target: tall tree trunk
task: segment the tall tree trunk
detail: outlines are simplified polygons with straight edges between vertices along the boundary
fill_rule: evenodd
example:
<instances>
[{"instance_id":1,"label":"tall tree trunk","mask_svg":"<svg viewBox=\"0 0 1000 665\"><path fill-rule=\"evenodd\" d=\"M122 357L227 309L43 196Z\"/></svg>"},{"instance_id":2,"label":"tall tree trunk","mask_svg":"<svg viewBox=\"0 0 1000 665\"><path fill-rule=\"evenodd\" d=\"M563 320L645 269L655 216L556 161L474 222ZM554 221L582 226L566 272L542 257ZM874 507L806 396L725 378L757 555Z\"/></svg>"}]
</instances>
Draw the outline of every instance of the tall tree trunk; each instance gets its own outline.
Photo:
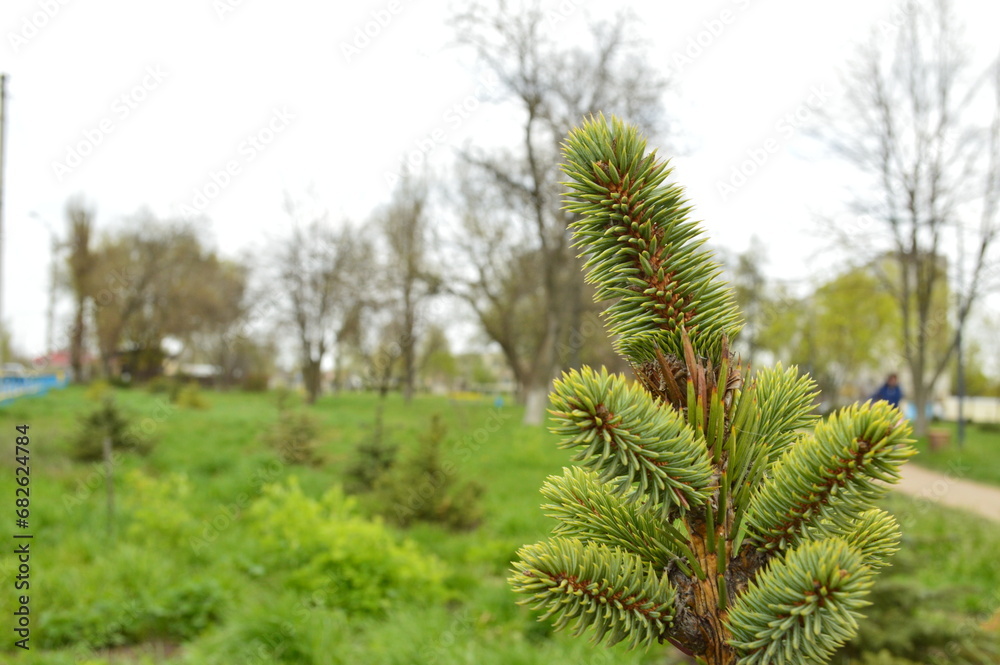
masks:
<instances>
[{"instance_id":1,"label":"tall tree trunk","mask_svg":"<svg viewBox=\"0 0 1000 665\"><path fill-rule=\"evenodd\" d=\"M923 381L915 381L913 391L913 404L915 408L914 429L915 436L926 436L928 431L927 405L928 405L930 389L922 385Z\"/></svg>"},{"instance_id":2,"label":"tall tree trunk","mask_svg":"<svg viewBox=\"0 0 1000 665\"><path fill-rule=\"evenodd\" d=\"M307 403L311 405L315 403L319 395L321 386L321 376L320 361L309 358L305 362L302 369L303 380L307 394Z\"/></svg>"},{"instance_id":3,"label":"tall tree trunk","mask_svg":"<svg viewBox=\"0 0 1000 665\"><path fill-rule=\"evenodd\" d=\"M578 368L582 366L582 350L584 342L584 338L581 332L584 310L584 283L582 277L582 262L576 258L569 267L578 269L570 277L567 297L570 301L566 329L564 336L566 340L565 345L568 351L565 357L560 360L570 368Z\"/></svg>"},{"instance_id":4,"label":"tall tree trunk","mask_svg":"<svg viewBox=\"0 0 1000 665\"><path fill-rule=\"evenodd\" d=\"M927 345L926 326L919 326L914 342L904 347L911 356L908 366L910 373L912 403L915 410L915 415L913 421L915 436L927 436L928 422L926 414L927 406L932 390L932 386L928 384L928 380L925 359L928 353Z\"/></svg>"},{"instance_id":5,"label":"tall tree trunk","mask_svg":"<svg viewBox=\"0 0 1000 665\"><path fill-rule=\"evenodd\" d=\"M523 424L535 426L544 423L549 387L548 382L545 383L537 383L526 387L525 392L525 408Z\"/></svg>"},{"instance_id":6,"label":"tall tree trunk","mask_svg":"<svg viewBox=\"0 0 1000 665\"><path fill-rule=\"evenodd\" d=\"M84 310L85 302L77 300L76 307L70 341L70 360L74 381L79 382L83 380L83 343L85 335L84 324Z\"/></svg>"},{"instance_id":7,"label":"tall tree trunk","mask_svg":"<svg viewBox=\"0 0 1000 665\"><path fill-rule=\"evenodd\" d=\"M102 350L101 357L101 363L102 375L105 380L110 379L111 375L111 360L110 355Z\"/></svg>"},{"instance_id":8,"label":"tall tree trunk","mask_svg":"<svg viewBox=\"0 0 1000 665\"><path fill-rule=\"evenodd\" d=\"M414 393L415 369L415 313L410 290L408 286L404 291L404 331L401 341L401 346L403 365L403 398L408 405L411 401Z\"/></svg>"},{"instance_id":9,"label":"tall tree trunk","mask_svg":"<svg viewBox=\"0 0 1000 665\"><path fill-rule=\"evenodd\" d=\"M525 408L523 424L533 426L542 425L545 419L547 398L551 385L556 364L555 360L557 335L559 323L555 312L550 308L547 318L547 324L546 333L541 342L538 356L533 363L531 370L527 374L525 390Z\"/></svg>"},{"instance_id":10,"label":"tall tree trunk","mask_svg":"<svg viewBox=\"0 0 1000 665\"><path fill-rule=\"evenodd\" d=\"M342 375L343 371L343 364L341 346L339 343L335 346L334 360L332 389L334 393L339 393L343 387L343 379Z\"/></svg>"}]
</instances>

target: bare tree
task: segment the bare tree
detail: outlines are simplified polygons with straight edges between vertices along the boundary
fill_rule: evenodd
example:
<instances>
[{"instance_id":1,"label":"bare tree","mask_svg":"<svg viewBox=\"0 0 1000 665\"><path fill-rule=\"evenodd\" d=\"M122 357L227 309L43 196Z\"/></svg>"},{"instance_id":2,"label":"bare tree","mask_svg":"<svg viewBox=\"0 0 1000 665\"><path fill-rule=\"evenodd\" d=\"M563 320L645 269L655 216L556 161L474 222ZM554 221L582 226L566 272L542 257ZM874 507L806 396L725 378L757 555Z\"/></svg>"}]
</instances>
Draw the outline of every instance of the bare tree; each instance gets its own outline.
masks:
<instances>
[{"instance_id":1,"label":"bare tree","mask_svg":"<svg viewBox=\"0 0 1000 665\"><path fill-rule=\"evenodd\" d=\"M1000 186L1000 62L994 63L984 75L974 75L948 0L924 3L910 2L893 41L882 32L873 36L847 78L846 108L838 115L830 114L825 136L832 146L869 179L870 187L860 190L852 207L868 223L861 233L857 225L835 229L856 257L867 255L881 270L900 310L902 358L912 381L910 392L917 411L916 432L926 432L926 409L934 384L947 368L958 343L962 325L989 281L993 248L1000 226L997 215ZM941 292L950 290L954 300L952 321L935 315L935 303ZM963 247L971 236L973 249L969 256L959 251L953 264L954 280L948 285L947 257L954 246ZM950 342L938 349L933 341L950 325Z\"/></svg>"},{"instance_id":2,"label":"bare tree","mask_svg":"<svg viewBox=\"0 0 1000 665\"><path fill-rule=\"evenodd\" d=\"M382 213L379 220L387 253L385 269L380 271L385 283L378 289L381 293L388 294L398 336L399 355L402 363L402 383L404 399L409 403L414 392L416 365L416 350L423 311L429 299L439 291L441 278L431 264L430 248L433 242L427 216L428 192L426 185L408 174L402 178L390 204Z\"/></svg>"},{"instance_id":3,"label":"bare tree","mask_svg":"<svg viewBox=\"0 0 1000 665\"><path fill-rule=\"evenodd\" d=\"M541 424L550 382L562 362L578 362L579 357L561 358L560 348L569 349L571 357L578 345L566 344L567 337L577 330L584 311L582 280L568 243L567 224L573 220L561 207L559 161L561 139L583 116L600 112L617 113L649 131L660 117L660 96L666 84L640 57L628 18L621 17L611 24L593 28L593 46L587 49L560 47L552 38L553 27L537 1L520 8L503 1L495 3L473 2L452 20L460 42L473 48L483 66L497 76L502 100L513 104L520 116L524 133L516 149L497 151L467 150L462 154L463 170L472 169L503 205L500 215L495 210L479 219L466 208L463 235L472 236L463 246L476 249L476 254L467 254L473 277L460 289L482 319L484 310L497 305L497 293L486 290L498 265L495 255L521 254L518 269L533 268L533 273L506 274L508 285L516 281L538 285L537 306L543 317L542 335L536 340L520 337L531 350L519 356L531 360L518 363L511 350L518 335L502 322L485 328L501 346L516 376L525 405L525 424ZM509 299L525 289L518 287L505 293ZM496 336L499 329L514 335ZM484 254L480 246L489 244Z\"/></svg>"},{"instance_id":4,"label":"bare tree","mask_svg":"<svg viewBox=\"0 0 1000 665\"><path fill-rule=\"evenodd\" d=\"M289 199L286 208L294 223L291 232L277 244L274 257L275 281L279 288L283 319L295 332L299 349L301 371L309 404L314 403L321 392L322 366L335 346L337 335L352 311L352 294L364 291L359 282L359 272L354 262L353 245L357 242L354 230L346 226L336 230L329 224L326 213L310 214Z\"/></svg>"},{"instance_id":5,"label":"bare tree","mask_svg":"<svg viewBox=\"0 0 1000 665\"><path fill-rule=\"evenodd\" d=\"M529 232L520 226L508 223L501 194L480 178L460 178L455 200L463 231L452 238L458 252L467 259L469 275L449 278L450 290L471 305L485 334L498 345L513 374L516 385L523 393L531 383L538 351L544 342L548 319L542 294L543 285L540 279L539 252L523 249L531 246Z\"/></svg>"},{"instance_id":6,"label":"bare tree","mask_svg":"<svg viewBox=\"0 0 1000 665\"><path fill-rule=\"evenodd\" d=\"M745 323L740 335L733 347L742 354L742 360L751 365L759 348L762 328L767 325L767 301L770 295L768 281L763 268L767 261L766 247L757 236L753 235L747 250L736 255L729 268L735 297L743 312Z\"/></svg>"},{"instance_id":7,"label":"bare tree","mask_svg":"<svg viewBox=\"0 0 1000 665\"><path fill-rule=\"evenodd\" d=\"M82 198L74 198L68 202L66 211L69 228L67 267L68 286L72 295L74 306L73 323L70 330L70 361L74 380L79 381L83 379L83 360L86 335L86 315L88 301L92 296L96 260L92 246L94 231L94 211L86 206Z\"/></svg>"}]
</instances>

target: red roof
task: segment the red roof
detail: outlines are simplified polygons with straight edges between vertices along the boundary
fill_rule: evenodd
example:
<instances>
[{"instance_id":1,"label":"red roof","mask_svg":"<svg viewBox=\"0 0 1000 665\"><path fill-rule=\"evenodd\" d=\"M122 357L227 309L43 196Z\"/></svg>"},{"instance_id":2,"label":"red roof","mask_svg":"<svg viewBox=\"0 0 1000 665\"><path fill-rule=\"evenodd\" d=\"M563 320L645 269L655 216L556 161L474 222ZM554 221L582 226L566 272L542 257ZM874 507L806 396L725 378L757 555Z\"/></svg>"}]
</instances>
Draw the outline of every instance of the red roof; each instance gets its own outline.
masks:
<instances>
[{"instance_id":1,"label":"red roof","mask_svg":"<svg viewBox=\"0 0 1000 665\"><path fill-rule=\"evenodd\" d=\"M36 366L45 366L61 368L69 368L71 365L71 359L69 350L55 351L48 355L43 355L33 359L32 364ZM83 363L86 364L92 363L94 359L89 353L84 353L83 358Z\"/></svg>"}]
</instances>

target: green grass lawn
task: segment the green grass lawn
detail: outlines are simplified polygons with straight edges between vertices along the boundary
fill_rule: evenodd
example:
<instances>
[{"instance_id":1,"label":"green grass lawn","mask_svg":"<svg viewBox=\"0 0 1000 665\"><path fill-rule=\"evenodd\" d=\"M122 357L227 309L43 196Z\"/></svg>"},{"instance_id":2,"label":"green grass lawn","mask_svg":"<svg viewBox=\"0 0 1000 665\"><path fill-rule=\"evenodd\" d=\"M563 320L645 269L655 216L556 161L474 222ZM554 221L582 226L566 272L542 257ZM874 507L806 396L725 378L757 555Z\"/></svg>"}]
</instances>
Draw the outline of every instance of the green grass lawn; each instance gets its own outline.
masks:
<instances>
[{"instance_id":1,"label":"green grass lawn","mask_svg":"<svg viewBox=\"0 0 1000 665\"><path fill-rule=\"evenodd\" d=\"M970 424L965 427L966 436L964 444L960 446L957 440L957 424L952 422L932 423L931 428L946 430L950 433L950 442L944 450L931 451L926 437L919 437L916 444L921 453L912 459L916 464L942 472L958 478L981 482L1000 486L1000 430L995 426Z\"/></svg>"},{"instance_id":2,"label":"green grass lawn","mask_svg":"<svg viewBox=\"0 0 1000 665\"><path fill-rule=\"evenodd\" d=\"M559 473L570 457L543 428L522 427L519 407L495 408L491 402L420 396L409 405L391 394L384 410L388 436L403 447L411 445L438 413L449 427L442 452L459 477L483 484L484 521L476 530L455 533L431 524L401 530L369 520L361 508L329 490L340 485L356 445L371 433L377 399L368 393L327 396L309 410L322 421L321 467L287 465L257 437L279 417L273 394L205 393L210 409L176 409L163 395L131 390L114 393L156 443L149 456L124 455L114 470L116 517L109 533L102 465L73 462L68 455L80 414L97 406L82 387L72 387L37 398L25 399L0 409L0 431L12 446L15 425L29 424L31 456L31 585L32 649L16 662L101 665L111 662L162 662L174 665L242 665L246 663L487 664L666 663L668 648L639 652L592 647L587 640L555 633L517 604L504 579L518 546L544 538L552 525L542 514L538 489L547 475ZM896 577L948 592L943 605L979 618L990 615L1000 602L991 592L1000 588L1000 529L967 516L895 496L890 502L905 531L906 552ZM311 544L322 541L329 551L326 569L304 561ZM2 496L13 497L13 453L3 456ZM10 587L0 597L0 613L9 618L17 607ZM14 650L9 636L0 646L0 660L9 661ZM4 580L11 580L15 563L9 555L3 558ZM302 491L289 489L292 476ZM285 490L266 489L276 482Z\"/></svg>"},{"instance_id":3,"label":"green grass lawn","mask_svg":"<svg viewBox=\"0 0 1000 665\"><path fill-rule=\"evenodd\" d=\"M327 463L318 468L286 465L257 436L279 417L272 394L206 393L210 409L176 409L164 396L138 390L116 391L116 396L157 443L148 457L125 455L115 470L116 517L113 535L108 535L102 465L73 463L67 455L81 413L97 407L83 388L72 387L43 397L20 400L0 411L0 431L14 435L15 424L28 424L31 437L33 558L32 563L32 650L19 659L31 663L102 663L111 653L151 659L156 652L169 654L168 663L462 663L663 663L662 653L593 652L586 641L556 635L517 605L504 580L518 546L542 538L551 527L539 509L538 487L569 460L543 429L522 427L517 407L494 408L491 401L459 401L421 396L406 406L398 395L390 395L385 410L385 427L392 440L406 447L428 426L432 413L441 414L449 429L443 452L462 476L483 483L485 520L477 530L455 534L433 524L390 533L397 542L409 541L416 567L432 560L442 579L432 598L390 603L383 612L343 612L334 601L313 602L284 570L264 570L258 540L247 526L250 507L261 498L264 485L296 479L305 495L314 499L341 482L355 445L371 432L377 398L362 393L326 396L311 410L322 422L321 451ZM0 608L9 617L15 608L10 592L0 597ZM12 473L4 472L4 495L13 495ZM140 647L127 627L142 623ZM5 579L14 562L5 557ZM278 547L296 548L291 538ZM0 463L13 467L13 454ZM10 639L0 649L10 654ZM362 529L357 538L373 536Z\"/></svg>"}]
</instances>

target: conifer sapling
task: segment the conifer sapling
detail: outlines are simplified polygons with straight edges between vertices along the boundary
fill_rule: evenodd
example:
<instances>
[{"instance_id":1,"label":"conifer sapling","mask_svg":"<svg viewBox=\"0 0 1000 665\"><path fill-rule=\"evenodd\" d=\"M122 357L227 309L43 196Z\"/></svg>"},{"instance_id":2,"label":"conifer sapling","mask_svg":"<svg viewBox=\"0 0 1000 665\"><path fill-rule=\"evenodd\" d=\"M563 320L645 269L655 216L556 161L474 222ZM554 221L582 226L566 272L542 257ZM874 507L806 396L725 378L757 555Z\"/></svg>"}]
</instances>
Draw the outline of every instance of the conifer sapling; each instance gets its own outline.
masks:
<instances>
[{"instance_id":1,"label":"conifer sapling","mask_svg":"<svg viewBox=\"0 0 1000 665\"><path fill-rule=\"evenodd\" d=\"M746 378L729 346L742 324L729 287L722 281L679 187L665 182L670 173L634 127L600 116L572 131L563 146L568 208L580 218L570 226L598 300L612 302L604 314L618 351L631 363L637 381L586 367L563 374L551 394L553 429L580 464L549 478L543 487L544 510L557 521L552 538L520 549L509 583L559 628L591 629L595 640L637 646L668 642L707 665L794 665L827 662L836 648L854 636L875 575L898 548L899 530L894 518L874 505L899 478L899 467L913 454L908 423L885 401L848 407L820 422L813 414L816 386L809 377L779 365Z\"/></svg>"}]
</instances>

